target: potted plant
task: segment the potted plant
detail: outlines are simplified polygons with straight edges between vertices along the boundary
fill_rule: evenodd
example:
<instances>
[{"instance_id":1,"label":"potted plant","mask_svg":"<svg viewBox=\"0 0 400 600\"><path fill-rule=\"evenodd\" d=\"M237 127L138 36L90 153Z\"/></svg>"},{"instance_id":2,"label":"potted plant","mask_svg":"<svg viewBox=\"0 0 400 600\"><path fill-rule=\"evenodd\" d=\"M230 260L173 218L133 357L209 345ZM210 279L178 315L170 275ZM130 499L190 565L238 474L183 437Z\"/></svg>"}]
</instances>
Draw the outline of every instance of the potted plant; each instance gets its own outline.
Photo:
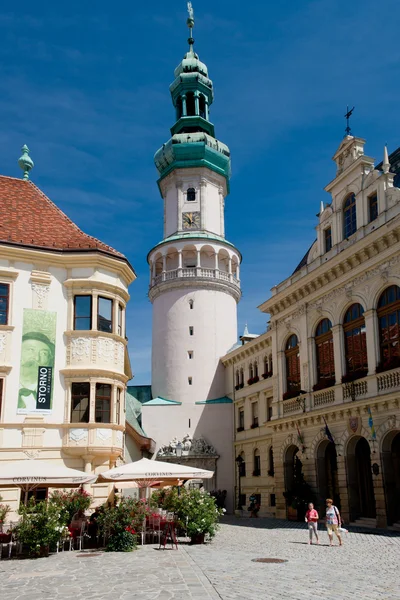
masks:
<instances>
[{"instance_id":1,"label":"potted plant","mask_svg":"<svg viewBox=\"0 0 400 600\"><path fill-rule=\"evenodd\" d=\"M60 519L60 514L57 506L43 501L36 503L34 498L31 499L27 506L21 505L18 512L21 516L21 519L15 528L17 539L26 549L29 556L33 558L48 556L50 548L55 546L62 536L65 526Z\"/></svg>"},{"instance_id":2,"label":"potted plant","mask_svg":"<svg viewBox=\"0 0 400 600\"><path fill-rule=\"evenodd\" d=\"M5 504L1 504L3 499L0 495L0 533L2 533L3 526L5 522L7 515L11 512L11 508L10 505Z\"/></svg>"},{"instance_id":3,"label":"potted plant","mask_svg":"<svg viewBox=\"0 0 400 600\"><path fill-rule=\"evenodd\" d=\"M109 506L107 503L100 508L97 520L100 531L107 540L105 551L118 552L129 552L136 549L138 533L141 531L146 514L146 508L142 501L127 497L123 497L116 505Z\"/></svg>"}]
</instances>

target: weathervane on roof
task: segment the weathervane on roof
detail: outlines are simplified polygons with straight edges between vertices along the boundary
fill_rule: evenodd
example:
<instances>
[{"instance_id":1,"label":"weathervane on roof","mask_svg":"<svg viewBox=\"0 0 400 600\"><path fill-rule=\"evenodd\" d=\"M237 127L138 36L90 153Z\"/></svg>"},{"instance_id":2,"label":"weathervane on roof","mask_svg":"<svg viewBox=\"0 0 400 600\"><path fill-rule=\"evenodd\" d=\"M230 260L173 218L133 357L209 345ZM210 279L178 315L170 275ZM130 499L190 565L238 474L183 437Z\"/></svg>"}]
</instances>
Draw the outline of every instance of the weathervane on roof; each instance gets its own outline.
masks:
<instances>
[{"instance_id":1,"label":"weathervane on roof","mask_svg":"<svg viewBox=\"0 0 400 600\"><path fill-rule=\"evenodd\" d=\"M22 150L22 154L20 158L18 160L18 164L23 171L24 172L23 179L25 180L29 180L29 174L30 170L34 167L34 163L33 161L29 156L29 149L26 144L24 144L21 150Z\"/></svg>"},{"instance_id":2,"label":"weathervane on roof","mask_svg":"<svg viewBox=\"0 0 400 600\"><path fill-rule=\"evenodd\" d=\"M188 13L187 24L189 28L190 36L189 34L188 42L190 47L190 51L193 51L194 38L193 37L194 17L194 13L192 3L189 1L187 4Z\"/></svg>"},{"instance_id":3,"label":"weathervane on roof","mask_svg":"<svg viewBox=\"0 0 400 600\"><path fill-rule=\"evenodd\" d=\"M346 119L346 124L345 135L347 136L351 135L351 130L349 122L350 118L351 117L355 107L353 105L353 107L350 111L348 106L347 105L347 111L345 115L344 116Z\"/></svg>"}]
</instances>

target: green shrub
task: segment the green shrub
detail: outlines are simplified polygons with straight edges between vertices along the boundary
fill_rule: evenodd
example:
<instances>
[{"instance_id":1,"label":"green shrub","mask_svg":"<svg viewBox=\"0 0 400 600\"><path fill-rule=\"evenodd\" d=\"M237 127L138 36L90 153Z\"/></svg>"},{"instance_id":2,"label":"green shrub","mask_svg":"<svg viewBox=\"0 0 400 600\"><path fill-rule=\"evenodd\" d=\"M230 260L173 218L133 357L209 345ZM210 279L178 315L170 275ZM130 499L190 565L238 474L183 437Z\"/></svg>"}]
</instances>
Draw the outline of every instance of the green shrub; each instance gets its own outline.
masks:
<instances>
[{"instance_id":1,"label":"green shrub","mask_svg":"<svg viewBox=\"0 0 400 600\"><path fill-rule=\"evenodd\" d=\"M43 548L55 547L57 542L63 534L65 527L60 520L60 514L57 506L46 502L40 502L36 503L33 497L27 506L21 505L18 511L22 518L15 528L18 540L22 545L27 546L30 557L39 557Z\"/></svg>"},{"instance_id":2,"label":"green shrub","mask_svg":"<svg viewBox=\"0 0 400 600\"><path fill-rule=\"evenodd\" d=\"M105 536L108 541L106 549L109 551L129 551L136 547L137 543L137 537L142 527L145 516L145 506L143 502L127 497L123 497L117 505L103 505L100 509L97 521L100 533Z\"/></svg>"},{"instance_id":3,"label":"green shrub","mask_svg":"<svg viewBox=\"0 0 400 600\"><path fill-rule=\"evenodd\" d=\"M128 531L121 531L111 536L108 541L105 550L108 552L130 552L136 548L137 543L136 539L136 535Z\"/></svg>"}]
</instances>

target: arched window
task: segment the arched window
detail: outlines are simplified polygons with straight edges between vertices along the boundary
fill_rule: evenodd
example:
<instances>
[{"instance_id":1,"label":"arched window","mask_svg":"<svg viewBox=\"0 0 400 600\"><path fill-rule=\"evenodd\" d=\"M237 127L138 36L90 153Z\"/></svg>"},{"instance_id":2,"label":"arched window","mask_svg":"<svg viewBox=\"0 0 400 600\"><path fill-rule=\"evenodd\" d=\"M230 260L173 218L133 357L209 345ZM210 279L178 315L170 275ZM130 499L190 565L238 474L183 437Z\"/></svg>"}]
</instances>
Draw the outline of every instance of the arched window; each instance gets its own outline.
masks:
<instances>
[{"instance_id":1,"label":"arched window","mask_svg":"<svg viewBox=\"0 0 400 600\"><path fill-rule=\"evenodd\" d=\"M356 199L354 194L350 194L346 199L343 206L343 219L344 235L344 239L346 239L356 232L357 228L356 211Z\"/></svg>"},{"instance_id":2,"label":"arched window","mask_svg":"<svg viewBox=\"0 0 400 600\"><path fill-rule=\"evenodd\" d=\"M254 364L250 363L249 368L249 379L253 379L254 376L254 372L253 365Z\"/></svg>"},{"instance_id":3,"label":"arched window","mask_svg":"<svg viewBox=\"0 0 400 600\"><path fill-rule=\"evenodd\" d=\"M183 113L182 104L182 98L179 96L177 100L176 108L177 112L177 120L181 118Z\"/></svg>"},{"instance_id":4,"label":"arched window","mask_svg":"<svg viewBox=\"0 0 400 600\"><path fill-rule=\"evenodd\" d=\"M258 449L254 449L253 466L253 476L260 476L261 474L261 462L260 453Z\"/></svg>"},{"instance_id":5,"label":"arched window","mask_svg":"<svg viewBox=\"0 0 400 600\"><path fill-rule=\"evenodd\" d=\"M298 392L300 391L300 362L298 340L297 336L293 333L287 342L285 350L286 370L287 394Z\"/></svg>"},{"instance_id":6,"label":"arched window","mask_svg":"<svg viewBox=\"0 0 400 600\"><path fill-rule=\"evenodd\" d=\"M192 188L188 188L187 193L187 201L189 202L196 201L196 192L195 188L191 187Z\"/></svg>"},{"instance_id":7,"label":"arched window","mask_svg":"<svg viewBox=\"0 0 400 600\"><path fill-rule=\"evenodd\" d=\"M265 380L268 376L269 378L269 365L268 356L265 356L264 359L264 370L263 377Z\"/></svg>"},{"instance_id":8,"label":"arched window","mask_svg":"<svg viewBox=\"0 0 400 600\"><path fill-rule=\"evenodd\" d=\"M363 307L359 304L352 304L345 314L343 327L345 340L345 349L346 371L345 380L351 381L366 375L368 370L365 320L363 315L364 311Z\"/></svg>"},{"instance_id":9,"label":"arched window","mask_svg":"<svg viewBox=\"0 0 400 600\"><path fill-rule=\"evenodd\" d=\"M190 299L189 302L189 308L192 309L194 308L194 300Z\"/></svg>"},{"instance_id":10,"label":"arched window","mask_svg":"<svg viewBox=\"0 0 400 600\"><path fill-rule=\"evenodd\" d=\"M400 289L397 285L392 285L385 290L381 295L378 304L378 310L377 310L379 326L380 358L380 363L377 371L383 371L398 367L400 366L400 333L399 329L400 317Z\"/></svg>"},{"instance_id":11,"label":"arched window","mask_svg":"<svg viewBox=\"0 0 400 600\"><path fill-rule=\"evenodd\" d=\"M189 91L186 95L186 100L187 116L195 116L195 102L194 93Z\"/></svg>"},{"instance_id":12,"label":"arched window","mask_svg":"<svg viewBox=\"0 0 400 600\"><path fill-rule=\"evenodd\" d=\"M236 389L240 389L239 388L240 383L239 370L236 370L235 377L235 381Z\"/></svg>"},{"instance_id":13,"label":"arched window","mask_svg":"<svg viewBox=\"0 0 400 600\"><path fill-rule=\"evenodd\" d=\"M273 448L271 445L268 452L268 463L269 467L268 474L270 476L274 476L274 465Z\"/></svg>"},{"instance_id":14,"label":"arched window","mask_svg":"<svg viewBox=\"0 0 400 600\"><path fill-rule=\"evenodd\" d=\"M244 385L244 371L242 367L240 370L240 387L243 387Z\"/></svg>"},{"instance_id":15,"label":"arched window","mask_svg":"<svg viewBox=\"0 0 400 600\"><path fill-rule=\"evenodd\" d=\"M273 376L273 366L272 353L269 357L269 375L270 377Z\"/></svg>"},{"instance_id":16,"label":"arched window","mask_svg":"<svg viewBox=\"0 0 400 600\"><path fill-rule=\"evenodd\" d=\"M258 363L256 360L254 363L254 377L257 378L258 378Z\"/></svg>"},{"instance_id":17,"label":"arched window","mask_svg":"<svg viewBox=\"0 0 400 600\"><path fill-rule=\"evenodd\" d=\"M315 340L316 348L317 370L317 382L313 389L322 389L335 384L335 377L334 354L333 344L332 325L329 319L325 318L319 322L316 331Z\"/></svg>"}]
</instances>

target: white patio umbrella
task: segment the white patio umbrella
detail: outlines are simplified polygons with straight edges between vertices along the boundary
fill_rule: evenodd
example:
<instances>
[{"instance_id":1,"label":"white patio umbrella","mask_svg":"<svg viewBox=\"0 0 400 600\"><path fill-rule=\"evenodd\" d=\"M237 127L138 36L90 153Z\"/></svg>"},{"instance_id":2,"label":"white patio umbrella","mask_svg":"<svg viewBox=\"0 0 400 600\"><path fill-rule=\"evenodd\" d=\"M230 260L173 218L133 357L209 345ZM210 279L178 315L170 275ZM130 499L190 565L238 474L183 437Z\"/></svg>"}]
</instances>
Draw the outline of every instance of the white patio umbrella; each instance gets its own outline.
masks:
<instances>
[{"instance_id":1,"label":"white patio umbrella","mask_svg":"<svg viewBox=\"0 0 400 600\"><path fill-rule=\"evenodd\" d=\"M141 458L143 459L114 468L99 474L99 479L107 481L120 482L134 481L139 484L139 487L150 487L154 481L161 482L166 485L172 485L179 480L200 479L209 479L213 477L214 472L178 464Z\"/></svg>"},{"instance_id":2,"label":"white patio umbrella","mask_svg":"<svg viewBox=\"0 0 400 600\"><path fill-rule=\"evenodd\" d=\"M94 482L97 479L96 475L73 469L68 468L63 465L58 465L41 460L31 459L26 459L21 461L4 464L0 460L0 487L18 487L26 491L32 490L37 487L78 487L83 484Z\"/></svg>"}]
</instances>

